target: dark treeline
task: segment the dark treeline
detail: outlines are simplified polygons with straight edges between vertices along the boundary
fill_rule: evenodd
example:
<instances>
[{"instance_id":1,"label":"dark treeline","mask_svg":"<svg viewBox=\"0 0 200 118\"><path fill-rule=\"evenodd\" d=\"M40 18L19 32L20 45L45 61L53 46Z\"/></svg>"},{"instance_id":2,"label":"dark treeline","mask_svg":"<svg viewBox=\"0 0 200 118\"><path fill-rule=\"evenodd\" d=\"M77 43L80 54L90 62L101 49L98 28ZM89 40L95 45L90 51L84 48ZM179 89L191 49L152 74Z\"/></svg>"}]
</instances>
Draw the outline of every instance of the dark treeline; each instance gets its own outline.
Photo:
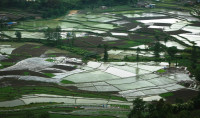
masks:
<instances>
[{"instance_id":1,"label":"dark treeline","mask_svg":"<svg viewBox=\"0 0 200 118\"><path fill-rule=\"evenodd\" d=\"M128 118L200 118L200 111L199 113L200 107L200 93L199 95L192 99L186 102L184 102L180 99L181 100L178 100L176 104L171 104L167 103L162 99L159 101L158 102L154 101L150 103L148 103L144 101L143 100L138 98L133 101L133 108L130 113L129 112Z\"/></svg>"},{"instance_id":2,"label":"dark treeline","mask_svg":"<svg viewBox=\"0 0 200 118\"><path fill-rule=\"evenodd\" d=\"M36 13L41 13L43 16L45 18L53 16L57 16L65 13L67 10L74 9L90 8L92 9L103 5L106 6L122 5L129 4L133 4L137 2L137 0L34 0L0 0L0 8L18 8L28 10L28 9Z\"/></svg>"}]
</instances>

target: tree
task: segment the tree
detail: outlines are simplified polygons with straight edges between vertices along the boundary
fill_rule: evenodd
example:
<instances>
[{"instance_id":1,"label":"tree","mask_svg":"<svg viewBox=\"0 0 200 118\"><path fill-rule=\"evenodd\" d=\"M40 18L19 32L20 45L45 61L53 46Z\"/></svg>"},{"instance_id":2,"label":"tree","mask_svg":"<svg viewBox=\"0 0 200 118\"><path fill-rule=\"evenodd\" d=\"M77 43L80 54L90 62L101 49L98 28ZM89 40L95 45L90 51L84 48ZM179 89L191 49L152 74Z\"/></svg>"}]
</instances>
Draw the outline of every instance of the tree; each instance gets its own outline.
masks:
<instances>
[{"instance_id":1,"label":"tree","mask_svg":"<svg viewBox=\"0 0 200 118\"><path fill-rule=\"evenodd\" d=\"M146 106L145 107L146 102L145 102L141 99L140 98L136 98L133 102L133 108L130 113L129 112L128 118L144 118L145 114L144 114Z\"/></svg>"},{"instance_id":2,"label":"tree","mask_svg":"<svg viewBox=\"0 0 200 118\"><path fill-rule=\"evenodd\" d=\"M193 43L191 56L191 60L192 64L191 65L192 69L195 69L196 67L197 60L197 56L196 43L194 41Z\"/></svg>"},{"instance_id":3,"label":"tree","mask_svg":"<svg viewBox=\"0 0 200 118\"><path fill-rule=\"evenodd\" d=\"M161 47L159 42L156 42L155 46L154 47L154 53L155 61L157 62L158 61L160 57Z\"/></svg>"},{"instance_id":4,"label":"tree","mask_svg":"<svg viewBox=\"0 0 200 118\"><path fill-rule=\"evenodd\" d=\"M33 114L31 111L27 111L26 113L25 111L25 114L24 118L35 118L34 112Z\"/></svg>"},{"instance_id":5,"label":"tree","mask_svg":"<svg viewBox=\"0 0 200 118\"><path fill-rule=\"evenodd\" d=\"M59 26L57 26L54 33L53 32L53 36L56 41L58 45L61 44L61 37L62 39L61 34L61 27Z\"/></svg>"},{"instance_id":6,"label":"tree","mask_svg":"<svg viewBox=\"0 0 200 118\"><path fill-rule=\"evenodd\" d=\"M45 38L47 38L47 41L51 40L53 37L53 30L52 29L48 27L44 32Z\"/></svg>"},{"instance_id":7,"label":"tree","mask_svg":"<svg viewBox=\"0 0 200 118\"><path fill-rule=\"evenodd\" d=\"M108 46L106 45L104 45L104 59L103 57L104 62L107 62L108 60L108 54L107 50Z\"/></svg>"},{"instance_id":8,"label":"tree","mask_svg":"<svg viewBox=\"0 0 200 118\"><path fill-rule=\"evenodd\" d=\"M166 48L166 43L168 42L169 38L168 36L164 38L165 46Z\"/></svg>"},{"instance_id":9,"label":"tree","mask_svg":"<svg viewBox=\"0 0 200 118\"><path fill-rule=\"evenodd\" d=\"M16 37L19 41L21 40L21 36L22 36L20 31L16 31L15 33Z\"/></svg>"},{"instance_id":10,"label":"tree","mask_svg":"<svg viewBox=\"0 0 200 118\"><path fill-rule=\"evenodd\" d=\"M194 73L195 79L200 82L200 66L199 66L195 69Z\"/></svg>"},{"instance_id":11,"label":"tree","mask_svg":"<svg viewBox=\"0 0 200 118\"><path fill-rule=\"evenodd\" d=\"M46 112L42 113L39 117L40 118L50 118L50 116L48 112Z\"/></svg>"},{"instance_id":12,"label":"tree","mask_svg":"<svg viewBox=\"0 0 200 118\"><path fill-rule=\"evenodd\" d=\"M167 48L167 52L169 56L168 58L169 68L171 64L171 60L173 60L175 56L175 55L178 51L177 47L174 46L172 47Z\"/></svg>"},{"instance_id":13,"label":"tree","mask_svg":"<svg viewBox=\"0 0 200 118\"><path fill-rule=\"evenodd\" d=\"M75 32L72 32L72 33L71 46L75 45L74 44L74 40L76 39L76 35Z\"/></svg>"},{"instance_id":14,"label":"tree","mask_svg":"<svg viewBox=\"0 0 200 118\"><path fill-rule=\"evenodd\" d=\"M156 33L155 38L157 42L161 40L160 39L159 34L158 36Z\"/></svg>"},{"instance_id":15,"label":"tree","mask_svg":"<svg viewBox=\"0 0 200 118\"><path fill-rule=\"evenodd\" d=\"M137 65L138 67L139 58L140 48L138 46L137 51L137 53L136 57Z\"/></svg>"}]
</instances>

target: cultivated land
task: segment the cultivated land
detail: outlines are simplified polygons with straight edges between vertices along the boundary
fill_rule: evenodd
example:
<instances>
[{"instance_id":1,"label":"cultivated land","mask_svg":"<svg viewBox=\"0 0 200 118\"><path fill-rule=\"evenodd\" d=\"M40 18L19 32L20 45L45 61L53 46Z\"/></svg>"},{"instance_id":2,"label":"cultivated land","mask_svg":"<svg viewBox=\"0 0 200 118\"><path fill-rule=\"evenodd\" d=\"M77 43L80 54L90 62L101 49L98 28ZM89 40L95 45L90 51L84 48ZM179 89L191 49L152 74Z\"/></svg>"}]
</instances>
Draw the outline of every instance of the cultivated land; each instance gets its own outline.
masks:
<instances>
[{"instance_id":1,"label":"cultivated land","mask_svg":"<svg viewBox=\"0 0 200 118\"><path fill-rule=\"evenodd\" d=\"M0 113L4 117L12 118L16 115L20 117L26 111L32 111L37 115L43 111L48 111L52 118L60 117L81 118L87 117L88 118L112 118L116 117L125 118L130 111L130 107L132 107L132 102L135 98L140 97L145 101L159 100L163 98L170 103L174 103L178 97L186 101L197 95L198 90L189 84L197 82L192 78L190 78L181 61L180 62L178 68L174 67L166 69L169 63L164 59L166 52L164 51L160 52L162 62L154 62L154 54L151 46L157 41L155 35L159 35L161 46L165 48L175 46L179 49L179 56L184 49L190 49L194 42L200 47L200 26L196 23L200 21L198 18L194 17L187 11L181 11L157 8L153 9L134 9L128 6L123 7L110 8L106 10L83 11L77 14L68 14L60 18L47 20L36 20L22 21L17 25L9 29L1 30L0 55ZM43 40L47 40L43 32L48 27L55 28L61 26L61 35L63 43L68 43L68 33L74 32L76 36L73 46L80 49L79 53L69 48L51 47L42 44ZM80 51L87 51L96 53L102 57L96 60L88 60L85 63L84 56ZM104 44L108 45L109 62L102 62L104 48ZM22 40L27 42L10 42L10 40L17 40L14 32L19 31L22 33ZM139 54L140 58L140 62L136 63L137 50L138 46L141 49ZM170 5L158 3L161 7L165 6L174 8L173 3ZM167 42L164 41L165 35L170 37ZM13 110L12 114L9 110Z\"/></svg>"}]
</instances>

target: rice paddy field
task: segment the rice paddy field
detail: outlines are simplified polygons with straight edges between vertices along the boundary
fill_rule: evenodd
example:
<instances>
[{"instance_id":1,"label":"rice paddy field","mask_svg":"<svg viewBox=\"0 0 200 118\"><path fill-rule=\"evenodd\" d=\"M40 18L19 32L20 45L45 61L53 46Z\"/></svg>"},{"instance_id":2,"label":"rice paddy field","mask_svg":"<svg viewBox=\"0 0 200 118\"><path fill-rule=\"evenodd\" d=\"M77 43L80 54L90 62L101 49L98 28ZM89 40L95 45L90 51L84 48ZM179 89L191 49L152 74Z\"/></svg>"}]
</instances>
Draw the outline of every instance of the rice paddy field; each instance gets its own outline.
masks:
<instances>
[{"instance_id":1,"label":"rice paddy field","mask_svg":"<svg viewBox=\"0 0 200 118\"><path fill-rule=\"evenodd\" d=\"M192 16L189 12L166 9L135 9L133 10L126 10L120 11L116 10L108 11L81 13L70 15L66 14L65 16L55 19L22 21L10 29L1 32L1 38L6 41L0 43L0 114L6 115L3 111L11 109L24 109L28 110L32 109L35 105L39 104L50 108L43 109L49 111L52 118L65 114L63 117L68 115L72 118L86 117L89 118L88 115L92 118L96 115L102 114L101 118L109 118L115 117L126 118L129 111L132 106L132 102L135 98L139 97L146 101L150 101L159 100L163 98L169 103L173 103L176 98L168 100L168 96L177 96L179 92L185 91L193 95L183 98L187 100L198 92L190 86L185 86L179 83L184 82L194 83L194 79L190 78L188 73L184 67L180 67L168 69L169 65L166 61L162 62L147 61L133 62L125 61L125 57L135 58L137 54L137 48L142 49L139 53L140 58L145 59L150 59L155 56L151 49L153 45L157 41L155 34L159 35L159 41L163 47L170 47L175 46L179 50L190 49L194 42L200 47L200 26L195 22L200 22L198 18ZM62 40L67 42L68 33L75 33L76 37L74 41L74 47L93 52L99 54L102 59L104 50L101 45L109 45L108 53L110 61L106 62L95 60L89 60L85 63L83 59L84 57L69 51L43 45L39 43L23 42L14 44L5 40L16 39L15 32L19 30L22 34L22 39L41 40L47 40L43 31L48 28L55 28L61 26L61 34ZM164 34L170 37L166 43L164 40ZM164 58L166 52L160 52L161 58ZM58 108L58 111L53 110L53 108ZM118 111L117 114L113 115L115 111ZM70 107L63 110L63 107ZM37 111L40 107L33 110ZM12 114L21 114L19 112Z\"/></svg>"}]
</instances>

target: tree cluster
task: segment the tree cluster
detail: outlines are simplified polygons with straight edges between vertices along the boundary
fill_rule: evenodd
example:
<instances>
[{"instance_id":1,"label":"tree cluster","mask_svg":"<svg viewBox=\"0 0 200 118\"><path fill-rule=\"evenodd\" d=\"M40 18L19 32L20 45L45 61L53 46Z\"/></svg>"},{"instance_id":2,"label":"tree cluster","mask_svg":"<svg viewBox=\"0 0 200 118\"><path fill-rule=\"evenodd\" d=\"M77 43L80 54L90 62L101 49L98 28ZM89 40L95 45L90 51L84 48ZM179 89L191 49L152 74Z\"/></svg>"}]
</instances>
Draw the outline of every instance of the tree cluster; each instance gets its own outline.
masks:
<instances>
[{"instance_id":1,"label":"tree cluster","mask_svg":"<svg viewBox=\"0 0 200 118\"><path fill-rule=\"evenodd\" d=\"M166 103L162 98L161 100L156 102L156 101L149 103L143 101L142 99L138 98L133 101L133 108L130 113L129 112L128 118L199 118L199 116L200 114L193 114L192 112L200 109L200 93L197 97L187 102L183 103L170 104Z\"/></svg>"}]
</instances>

